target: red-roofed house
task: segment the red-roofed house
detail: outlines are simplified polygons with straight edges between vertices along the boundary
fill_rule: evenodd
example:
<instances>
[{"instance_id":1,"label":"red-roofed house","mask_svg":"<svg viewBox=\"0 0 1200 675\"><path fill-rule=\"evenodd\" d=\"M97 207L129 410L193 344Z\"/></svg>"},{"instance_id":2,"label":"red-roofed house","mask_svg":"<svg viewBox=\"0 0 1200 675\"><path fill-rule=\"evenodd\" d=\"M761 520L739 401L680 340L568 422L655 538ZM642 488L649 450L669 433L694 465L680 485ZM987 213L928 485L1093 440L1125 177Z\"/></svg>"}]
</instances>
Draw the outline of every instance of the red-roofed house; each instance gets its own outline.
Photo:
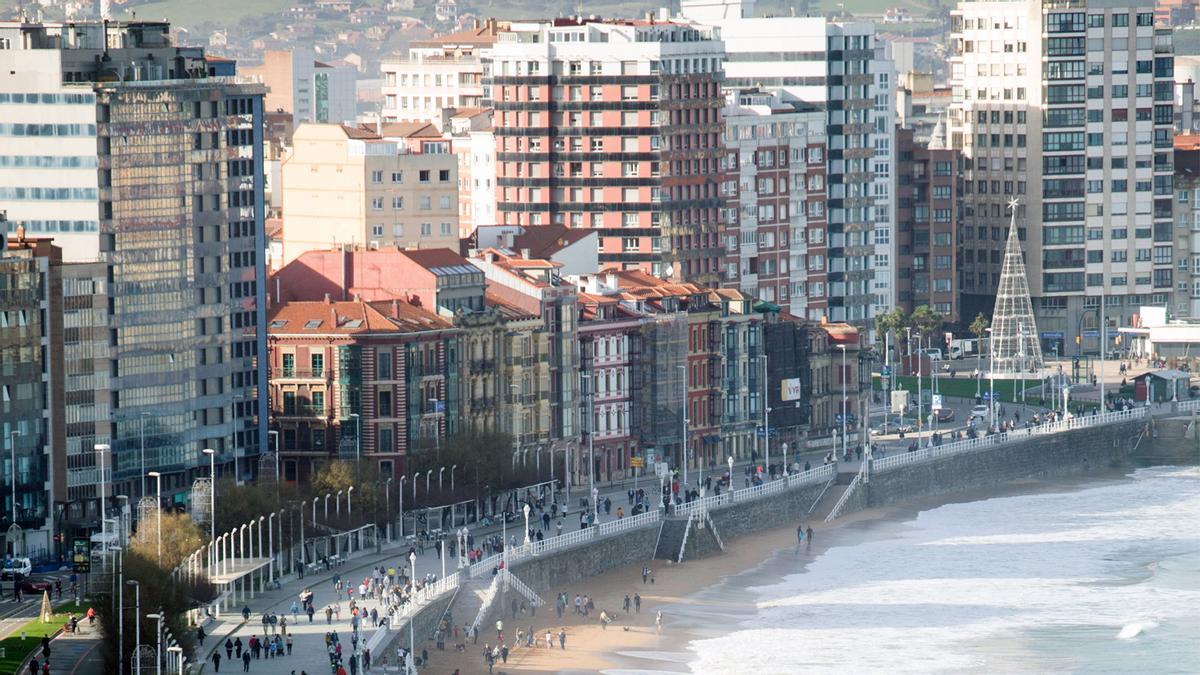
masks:
<instances>
[{"instance_id":1,"label":"red-roofed house","mask_svg":"<svg viewBox=\"0 0 1200 675\"><path fill-rule=\"evenodd\" d=\"M459 400L456 355L459 332L448 320L400 301L293 301L273 307L268 319L271 425L280 434L283 480L306 483L325 464L336 459L360 457L378 467L383 476L398 478L406 472L406 456L413 447L435 445L439 437L457 431Z\"/></svg>"}]
</instances>

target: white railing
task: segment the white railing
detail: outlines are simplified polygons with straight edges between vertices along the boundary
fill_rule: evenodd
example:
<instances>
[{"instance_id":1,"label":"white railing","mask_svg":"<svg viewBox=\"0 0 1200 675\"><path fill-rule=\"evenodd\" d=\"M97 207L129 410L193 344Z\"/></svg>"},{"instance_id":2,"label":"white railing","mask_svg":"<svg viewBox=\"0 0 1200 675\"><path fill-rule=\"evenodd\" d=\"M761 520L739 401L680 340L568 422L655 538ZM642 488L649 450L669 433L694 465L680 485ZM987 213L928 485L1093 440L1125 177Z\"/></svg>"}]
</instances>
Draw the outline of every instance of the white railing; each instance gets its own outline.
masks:
<instances>
[{"instance_id":1,"label":"white railing","mask_svg":"<svg viewBox=\"0 0 1200 675\"><path fill-rule=\"evenodd\" d=\"M373 632L366 642L366 648L373 653L379 653L379 649L386 641L392 626L406 619L411 620L415 614L443 595L453 591L459 587L461 580L461 573L455 572L441 579L418 590L410 597L409 601L400 606L390 617L387 623L383 624Z\"/></svg>"},{"instance_id":2,"label":"white railing","mask_svg":"<svg viewBox=\"0 0 1200 675\"><path fill-rule=\"evenodd\" d=\"M687 542L693 521L696 517L694 513L689 513L685 526L680 548L676 563L682 563Z\"/></svg>"},{"instance_id":3,"label":"white railing","mask_svg":"<svg viewBox=\"0 0 1200 675\"><path fill-rule=\"evenodd\" d=\"M860 469L855 475L851 482L838 501L828 515L824 522L831 522L837 518L841 513L849 499L858 488L864 472Z\"/></svg>"},{"instance_id":4,"label":"white railing","mask_svg":"<svg viewBox=\"0 0 1200 675\"><path fill-rule=\"evenodd\" d=\"M897 454L872 461L871 470L875 473L888 471L904 465L962 453L985 449L1011 442L1026 440L1033 436L1053 434L1071 430L1109 425L1144 418L1147 413L1146 408L1136 408L1129 410L1090 415L1077 415L1066 419L1035 426L987 436L982 435L975 438L926 448L911 452L897 451Z\"/></svg>"},{"instance_id":5,"label":"white railing","mask_svg":"<svg viewBox=\"0 0 1200 675\"><path fill-rule=\"evenodd\" d=\"M611 521L601 524L596 528L599 532L599 536L606 536L620 532L643 527L661 521L661 510L655 509L635 516L631 516Z\"/></svg>"},{"instance_id":6,"label":"white railing","mask_svg":"<svg viewBox=\"0 0 1200 675\"><path fill-rule=\"evenodd\" d=\"M702 513L727 505L755 500L797 488L829 481L836 472L835 465L830 464L814 468L808 471L791 474L787 477L764 483L760 485L736 490L719 495L712 495L683 504L674 506L674 514L679 515L689 515Z\"/></svg>"},{"instance_id":7,"label":"white railing","mask_svg":"<svg viewBox=\"0 0 1200 675\"><path fill-rule=\"evenodd\" d=\"M497 595L502 575L497 574L493 579L482 597L482 604L472 624L473 631L477 631L482 623L491 604L495 599Z\"/></svg>"},{"instance_id":8,"label":"white railing","mask_svg":"<svg viewBox=\"0 0 1200 675\"><path fill-rule=\"evenodd\" d=\"M539 595L512 573L506 569L502 573L505 577L509 586L514 589L529 601L533 607L545 606L545 602Z\"/></svg>"},{"instance_id":9,"label":"white railing","mask_svg":"<svg viewBox=\"0 0 1200 675\"><path fill-rule=\"evenodd\" d=\"M711 517L711 513L705 513L702 517L708 526L719 546L720 550L725 551L725 545Z\"/></svg>"},{"instance_id":10,"label":"white railing","mask_svg":"<svg viewBox=\"0 0 1200 675\"><path fill-rule=\"evenodd\" d=\"M1200 410L1200 399L1188 399L1190 400L1180 401L1176 404L1175 403L1177 411L1196 411Z\"/></svg>"}]
</instances>

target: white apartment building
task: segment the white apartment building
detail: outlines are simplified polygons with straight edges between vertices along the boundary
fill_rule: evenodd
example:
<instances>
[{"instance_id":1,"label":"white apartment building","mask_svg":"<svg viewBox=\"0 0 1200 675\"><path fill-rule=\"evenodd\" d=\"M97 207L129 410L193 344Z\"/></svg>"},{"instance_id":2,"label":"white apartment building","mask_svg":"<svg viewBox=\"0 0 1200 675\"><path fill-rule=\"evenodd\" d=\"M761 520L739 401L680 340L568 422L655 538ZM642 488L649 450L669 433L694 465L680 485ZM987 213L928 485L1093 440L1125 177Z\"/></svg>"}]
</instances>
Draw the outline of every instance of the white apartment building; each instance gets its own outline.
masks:
<instances>
[{"instance_id":1,"label":"white apartment building","mask_svg":"<svg viewBox=\"0 0 1200 675\"><path fill-rule=\"evenodd\" d=\"M1097 308L1103 297L1108 317L1126 322L1140 305L1167 305L1173 290L1172 180L1173 66L1171 32L1154 28L1153 3L1082 2L1067 4L1016 1L964 2L952 14L952 82L951 141L963 154L962 218L960 223L962 316L988 313L998 285L1009 216L1007 202L1019 198L1018 228L1025 245L1029 283L1044 352L1072 354L1099 349Z\"/></svg>"},{"instance_id":2,"label":"white apartment building","mask_svg":"<svg viewBox=\"0 0 1200 675\"><path fill-rule=\"evenodd\" d=\"M825 111L809 104L782 101L777 94L752 90L728 93L729 103L721 112L726 125L723 194L726 198L725 273L721 280L753 297L782 306L793 315L819 321L828 311L821 297L810 303L809 288L820 288L825 280L822 263L815 265L810 285L809 262L824 260L824 220L816 210L809 216L810 196L824 197Z\"/></svg>"},{"instance_id":3,"label":"white apartment building","mask_svg":"<svg viewBox=\"0 0 1200 675\"><path fill-rule=\"evenodd\" d=\"M242 74L267 85L269 89L266 102L268 113L280 110L292 113L294 123L338 123L354 121L357 115L356 68L344 63L326 63L317 60L315 52L308 48L296 48L285 50L269 50L264 53L262 64L241 69Z\"/></svg>"},{"instance_id":4,"label":"white apartment building","mask_svg":"<svg viewBox=\"0 0 1200 675\"><path fill-rule=\"evenodd\" d=\"M877 141L882 135L886 149L893 145L893 125L885 122L877 128L877 117L893 115L890 111L878 112L877 97L882 94L878 74L888 73L888 81L894 80L893 67L877 60L874 23L868 22L833 22L820 17L754 17L754 0L682 0L681 15L695 22L719 27L726 49L724 86L730 90L755 86L780 93L784 98L818 104L826 109L828 156L827 209L829 254L827 264L829 280L825 287L829 321L848 321L870 330L876 307L881 305L874 266L878 253L875 243L875 230L894 222L890 188L882 185L893 178L876 177L876 161L890 164L890 156L877 155ZM879 223L881 215L890 219Z\"/></svg>"},{"instance_id":5,"label":"white apartment building","mask_svg":"<svg viewBox=\"0 0 1200 675\"><path fill-rule=\"evenodd\" d=\"M895 158L896 107L894 102L897 80L895 64L891 57L892 43L880 39L875 46L876 58L872 65L872 74L874 78L872 121L874 128L872 135L874 154L871 162L873 177L871 188L874 201L874 230L872 240L875 252L870 266L874 270L873 315L883 314L897 305L896 284L897 239L895 235L897 199L897 180Z\"/></svg>"},{"instance_id":6,"label":"white apartment building","mask_svg":"<svg viewBox=\"0 0 1200 675\"><path fill-rule=\"evenodd\" d=\"M385 122L408 121L427 121L442 127L444 109L481 108L484 93L482 82L484 69L481 51L491 46L503 24L491 19L466 30L429 40L411 43L407 57L384 60L381 65L383 76L383 118Z\"/></svg>"},{"instance_id":7,"label":"white apartment building","mask_svg":"<svg viewBox=\"0 0 1200 675\"><path fill-rule=\"evenodd\" d=\"M432 154L412 151L404 139L385 137L371 127L305 124L296 129L293 139L293 150L282 171L284 227L283 234L283 259L285 265L307 251L325 249L337 244L382 247L457 249L459 236L458 219L457 160L451 152Z\"/></svg>"}]
</instances>

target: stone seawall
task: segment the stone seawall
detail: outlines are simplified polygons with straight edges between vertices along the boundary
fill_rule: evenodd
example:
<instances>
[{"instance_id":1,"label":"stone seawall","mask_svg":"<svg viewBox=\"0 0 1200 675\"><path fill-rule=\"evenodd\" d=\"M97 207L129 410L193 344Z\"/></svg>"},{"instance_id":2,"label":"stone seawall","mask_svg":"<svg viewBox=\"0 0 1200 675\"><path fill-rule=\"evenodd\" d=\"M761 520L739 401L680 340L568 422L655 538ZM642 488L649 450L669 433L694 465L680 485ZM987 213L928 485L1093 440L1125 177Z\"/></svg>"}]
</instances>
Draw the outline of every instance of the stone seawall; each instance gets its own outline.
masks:
<instances>
[{"instance_id":1,"label":"stone seawall","mask_svg":"<svg viewBox=\"0 0 1200 675\"><path fill-rule=\"evenodd\" d=\"M996 486L1015 480L1074 476L1110 469L1125 463L1131 458L1133 447L1146 425L1146 420L1132 420L1124 423L1069 431L1051 436L1035 436L1026 441L1014 442L988 449L963 453L902 466L887 471L872 473L868 482L860 485L843 508L842 515L869 508L889 506L924 498Z\"/></svg>"}]
</instances>

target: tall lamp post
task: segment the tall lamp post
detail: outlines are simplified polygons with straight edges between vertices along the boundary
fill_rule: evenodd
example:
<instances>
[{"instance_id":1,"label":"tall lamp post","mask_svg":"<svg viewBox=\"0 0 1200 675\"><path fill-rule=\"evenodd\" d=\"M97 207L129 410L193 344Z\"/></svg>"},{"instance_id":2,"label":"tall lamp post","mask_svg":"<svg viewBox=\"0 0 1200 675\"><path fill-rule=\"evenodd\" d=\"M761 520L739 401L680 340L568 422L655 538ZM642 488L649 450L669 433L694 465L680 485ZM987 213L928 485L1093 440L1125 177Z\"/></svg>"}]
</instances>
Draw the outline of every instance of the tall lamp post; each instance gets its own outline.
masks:
<instances>
[{"instance_id":1,"label":"tall lamp post","mask_svg":"<svg viewBox=\"0 0 1200 675\"><path fill-rule=\"evenodd\" d=\"M847 449L847 419L848 407L846 360L847 345L843 344L836 345L840 350L842 354L842 359L841 376L843 393L842 402L842 450L841 454L844 459Z\"/></svg>"},{"instance_id":2,"label":"tall lamp post","mask_svg":"<svg viewBox=\"0 0 1200 675\"><path fill-rule=\"evenodd\" d=\"M108 549L106 519L106 482L105 473L106 465L104 453L110 451L110 444L95 444L94 449L98 456L100 494L99 499L99 511L105 558L107 561ZM13 523L15 523L16 485L15 439L17 432L10 432L10 445L14 450L12 470L13 478Z\"/></svg>"},{"instance_id":3,"label":"tall lamp post","mask_svg":"<svg viewBox=\"0 0 1200 675\"><path fill-rule=\"evenodd\" d=\"M146 495L145 477L147 474L146 470L145 451L145 420L151 414L148 412L141 412L139 419L140 425L139 433L140 441L140 461L141 477L140 484L139 499Z\"/></svg>"},{"instance_id":4,"label":"tall lamp post","mask_svg":"<svg viewBox=\"0 0 1200 675\"><path fill-rule=\"evenodd\" d=\"M216 522L215 515L216 480L215 465L215 450L208 448L202 449L202 454L209 455L210 461L210 541L216 542L215 531Z\"/></svg>"},{"instance_id":5,"label":"tall lamp post","mask_svg":"<svg viewBox=\"0 0 1200 675\"><path fill-rule=\"evenodd\" d=\"M140 629L140 621L141 617L140 610L140 583L136 580L127 580L126 584L135 588L135 636L134 653L137 654L137 648L140 643L141 636ZM140 675L140 660L135 659L134 664L134 671L135 675Z\"/></svg>"},{"instance_id":6,"label":"tall lamp post","mask_svg":"<svg viewBox=\"0 0 1200 675\"><path fill-rule=\"evenodd\" d=\"M767 404L768 400L768 387L767 383L768 371L767 355L765 352L765 340L763 345L764 351L759 357L762 363L762 392L763 428L764 462L768 481L770 477L770 464L769 460L770 444L770 437L769 420L768 415L770 410Z\"/></svg>"},{"instance_id":7,"label":"tall lamp post","mask_svg":"<svg viewBox=\"0 0 1200 675\"><path fill-rule=\"evenodd\" d=\"M157 621L156 660L156 675L162 675L162 662L163 658L162 651L162 642L163 632L162 628L163 620L163 615L156 613L146 614L146 618Z\"/></svg>"},{"instance_id":8,"label":"tall lamp post","mask_svg":"<svg viewBox=\"0 0 1200 675\"><path fill-rule=\"evenodd\" d=\"M683 371L683 399L681 409L681 422L682 430L681 448L683 471L683 482L685 486L688 485L688 457L687 442L688 430L687 425L688 421L689 393L687 356L685 354L685 364L677 367Z\"/></svg>"},{"instance_id":9,"label":"tall lamp post","mask_svg":"<svg viewBox=\"0 0 1200 675\"><path fill-rule=\"evenodd\" d=\"M162 531L161 533L162 519L161 484L161 473L157 471L151 471L146 475L155 478L156 482L157 530L157 559L161 565L162 545Z\"/></svg>"},{"instance_id":10,"label":"tall lamp post","mask_svg":"<svg viewBox=\"0 0 1200 675\"><path fill-rule=\"evenodd\" d=\"M529 522L530 506L527 501L524 506L523 510L525 525L524 546L527 547L530 545L530 538L529 531L530 533Z\"/></svg>"},{"instance_id":11,"label":"tall lamp post","mask_svg":"<svg viewBox=\"0 0 1200 675\"><path fill-rule=\"evenodd\" d=\"M410 634L410 648L408 657L408 661L410 673L415 673L416 671L414 666L415 662L415 644L413 623L414 623L415 616L409 620ZM412 590L416 590L415 581L416 581L415 570L416 552L411 552L409 558L410 562Z\"/></svg>"}]
</instances>

